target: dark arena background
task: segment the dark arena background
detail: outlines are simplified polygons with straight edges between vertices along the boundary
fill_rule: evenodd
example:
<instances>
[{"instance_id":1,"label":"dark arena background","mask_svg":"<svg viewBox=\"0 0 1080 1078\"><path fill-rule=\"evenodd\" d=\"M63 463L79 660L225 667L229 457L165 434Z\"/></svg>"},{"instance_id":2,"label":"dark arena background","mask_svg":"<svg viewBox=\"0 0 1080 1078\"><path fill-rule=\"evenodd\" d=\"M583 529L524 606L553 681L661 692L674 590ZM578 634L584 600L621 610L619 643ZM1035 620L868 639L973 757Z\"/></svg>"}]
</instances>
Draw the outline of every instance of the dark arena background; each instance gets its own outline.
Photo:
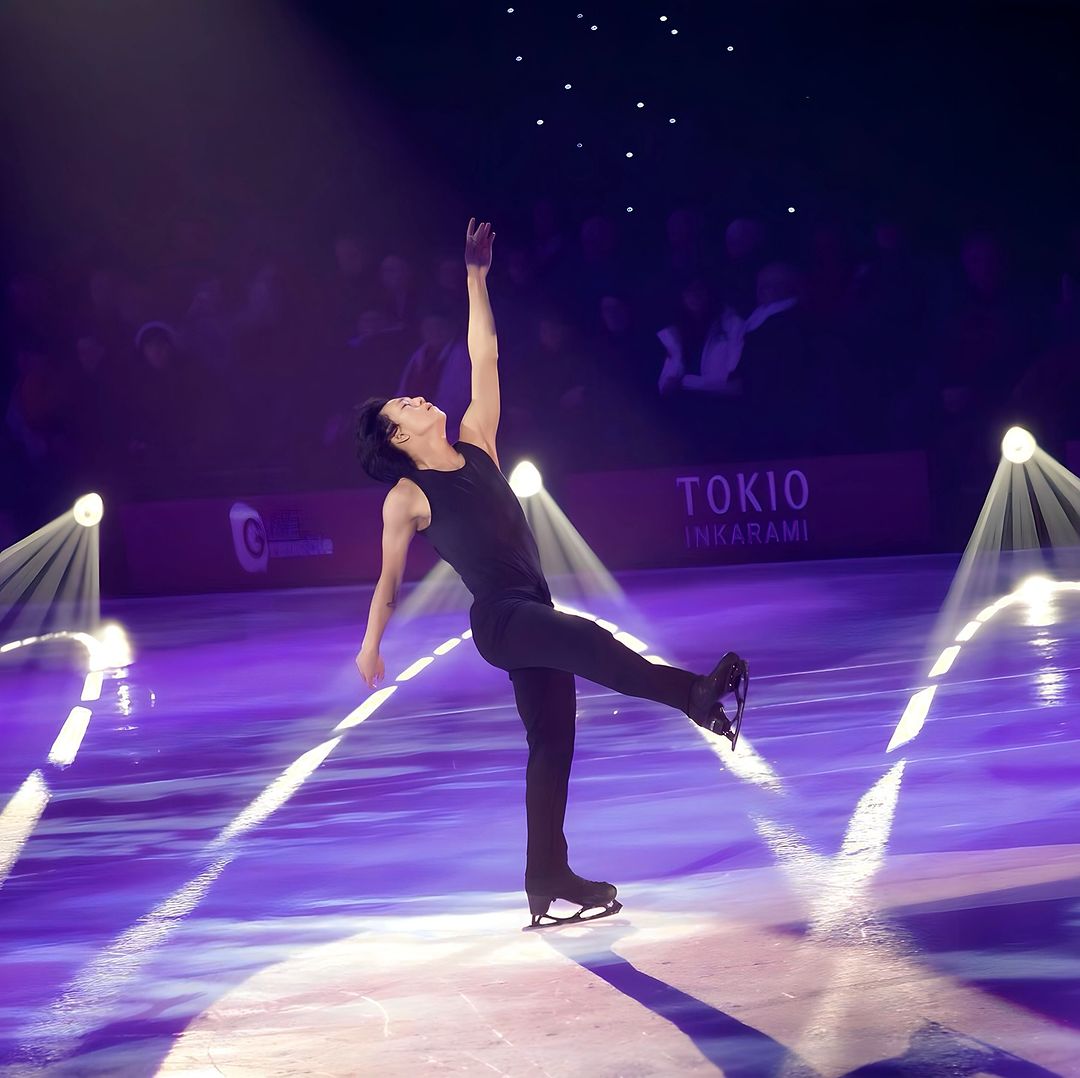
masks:
<instances>
[{"instance_id":1,"label":"dark arena background","mask_svg":"<svg viewBox=\"0 0 1080 1078\"><path fill-rule=\"evenodd\" d=\"M1080 1075L1080 348L1080 8L1071 3L546 2L370 4L260 0L8 0L0 14L0 1075L325 1076L961 1076ZM484 483L534 543L552 596L531 592L492 638L446 554L452 507ZM617 881L619 901L523 881L527 780L568 765L577 737L565 830L575 871ZM398 432L411 432L415 481L377 482L357 459L360 406L369 398L401 405ZM510 539L485 511L456 518L478 538L455 550L489 573ZM512 664L492 656L539 600L553 628ZM651 685L694 674L689 708L631 691L597 656ZM495 226L491 270L465 260L471 218ZM704 676L731 650L750 664L735 693ZM523 673L558 676L563 699L528 697ZM570 717L561 765L543 754L556 713ZM410 497L408 562L393 531L397 496ZM481 333L487 294L498 338ZM710 684L709 720L694 711Z\"/></svg>"}]
</instances>

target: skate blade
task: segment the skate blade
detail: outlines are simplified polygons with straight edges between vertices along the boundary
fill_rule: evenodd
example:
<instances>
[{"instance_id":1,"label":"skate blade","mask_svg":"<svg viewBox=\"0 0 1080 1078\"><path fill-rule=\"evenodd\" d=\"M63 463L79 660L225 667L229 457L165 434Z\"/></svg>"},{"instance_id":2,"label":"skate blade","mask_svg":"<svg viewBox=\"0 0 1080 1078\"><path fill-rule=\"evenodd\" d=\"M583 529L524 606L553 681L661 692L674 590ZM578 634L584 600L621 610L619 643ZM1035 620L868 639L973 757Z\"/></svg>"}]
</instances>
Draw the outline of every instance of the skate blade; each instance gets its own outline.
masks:
<instances>
[{"instance_id":1,"label":"skate blade","mask_svg":"<svg viewBox=\"0 0 1080 1078\"><path fill-rule=\"evenodd\" d=\"M747 661L740 660L738 676L733 690L736 701L736 711L729 730L725 732L725 736L731 741L733 752L735 749L742 723L749 686L749 665Z\"/></svg>"},{"instance_id":2,"label":"skate blade","mask_svg":"<svg viewBox=\"0 0 1080 1078\"><path fill-rule=\"evenodd\" d=\"M582 924L590 921L609 917L621 911L623 905L617 900L613 900L608 904L598 907L583 907L573 915L560 917L549 913L534 915L533 923L523 927L522 931L534 931L577 924Z\"/></svg>"}]
</instances>

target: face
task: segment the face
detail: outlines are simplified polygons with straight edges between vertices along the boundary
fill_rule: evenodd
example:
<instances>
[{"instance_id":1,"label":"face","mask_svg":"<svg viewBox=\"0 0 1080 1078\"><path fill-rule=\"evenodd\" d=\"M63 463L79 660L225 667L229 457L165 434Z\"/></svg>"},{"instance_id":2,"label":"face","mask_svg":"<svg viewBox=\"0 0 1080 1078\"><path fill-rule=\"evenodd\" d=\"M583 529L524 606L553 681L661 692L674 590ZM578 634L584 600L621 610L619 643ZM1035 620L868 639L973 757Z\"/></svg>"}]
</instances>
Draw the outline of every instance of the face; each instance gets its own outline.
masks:
<instances>
[{"instance_id":1,"label":"face","mask_svg":"<svg viewBox=\"0 0 1080 1078\"><path fill-rule=\"evenodd\" d=\"M144 341L141 350L143 356L151 367L162 370L170 366L174 357L174 350L170 341L163 335L154 335Z\"/></svg>"},{"instance_id":2,"label":"face","mask_svg":"<svg viewBox=\"0 0 1080 1078\"><path fill-rule=\"evenodd\" d=\"M360 243L355 237L347 236L340 236L335 240L334 249L335 259L339 270L343 275L351 277L362 275L366 269L367 263L366 253Z\"/></svg>"},{"instance_id":3,"label":"face","mask_svg":"<svg viewBox=\"0 0 1080 1078\"><path fill-rule=\"evenodd\" d=\"M710 297L708 287L701 281L689 284L682 293L682 302L687 311L695 315L702 315L709 309Z\"/></svg>"},{"instance_id":4,"label":"face","mask_svg":"<svg viewBox=\"0 0 1080 1078\"><path fill-rule=\"evenodd\" d=\"M984 236L970 238L963 247L962 256L963 267L969 281L979 293L992 294L999 290L1004 282L1005 274L1005 263L1003 253L995 238Z\"/></svg>"},{"instance_id":5,"label":"face","mask_svg":"<svg viewBox=\"0 0 1080 1078\"><path fill-rule=\"evenodd\" d=\"M609 219L597 216L586 220L582 226L581 239L583 252L587 258L597 259L610 257L614 252L616 245L617 235L615 227Z\"/></svg>"},{"instance_id":6,"label":"face","mask_svg":"<svg viewBox=\"0 0 1080 1078\"><path fill-rule=\"evenodd\" d=\"M541 318L538 327L538 335L540 343L544 348L550 351L558 351L563 345L566 338L566 329L562 322L551 318Z\"/></svg>"},{"instance_id":7,"label":"face","mask_svg":"<svg viewBox=\"0 0 1080 1078\"><path fill-rule=\"evenodd\" d=\"M623 333L629 330L630 324L630 313L628 305L620 298L612 296L604 296L601 300L601 314L603 322L607 330L612 333Z\"/></svg>"},{"instance_id":8,"label":"face","mask_svg":"<svg viewBox=\"0 0 1080 1078\"><path fill-rule=\"evenodd\" d=\"M725 244L728 257L734 261L742 261L751 257L757 252L761 245L763 237L761 227L758 222L750 219L739 218L734 220L729 224L725 233Z\"/></svg>"},{"instance_id":9,"label":"face","mask_svg":"<svg viewBox=\"0 0 1080 1078\"><path fill-rule=\"evenodd\" d=\"M387 402L380 412L397 425L397 429L390 440L396 445L403 446L411 437L420 436L438 427L440 423L445 423L445 414L436 406L421 396L415 397L398 397Z\"/></svg>"},{"instance_id":10,"label":"face","mask_svg":"<svg viewBox=\"0 0 1080 1078\"><path fill-rule=\"evenodd\" d=\"M757 301L760 306L793 298L797 295L797 280L791 268L782 264L772 264L765 267L759 272L757 280Z\"/></svg>"},{"instance_id":11,"label":"face","mask_svg":"<svg viewBox=\"0 0 1080 1078\"><path fill-rule=\"evenodd\" d=\"M76 346L79 363L85 372L92 374L98 370L106 354L105 349L95 337L87 335L79 338Z\"/></svg>"},{"instance_id":12,"label":"face","mask_svg":"<svg viewBox=\"0 0 1080 1078\"><path fill-rule=\"evenodd\" d=\"M684 247L691 246L699 240L701 231L701 221L699 215L690 210L675 210L669 216L667 222L667 235L669 243L675 247Z\"/></svg>"},{"instance_id":13,"label":"face","mask_svg":"<svg viewBox=\"0 0 1080 1078\"><path fill-rule=\"evenodd\" d=\"M421 320L421 337L425 345L432 350L440 350L448 344L453 338L453 326L448 319L438 315L428 315Z\"/></svg>"},{"instance_id":14,"label":"face","mask_svg":"<svg viewBox=\"0 0 1080 1078\"><path fill-rule=\"evenodd\" d=\"M388 289L395 290L404 288L409 284L410 276L409 266L406 260L400 256L390 255L383 260L380 269L380 275L382 282Z\"/></svg>"}]
</instances>

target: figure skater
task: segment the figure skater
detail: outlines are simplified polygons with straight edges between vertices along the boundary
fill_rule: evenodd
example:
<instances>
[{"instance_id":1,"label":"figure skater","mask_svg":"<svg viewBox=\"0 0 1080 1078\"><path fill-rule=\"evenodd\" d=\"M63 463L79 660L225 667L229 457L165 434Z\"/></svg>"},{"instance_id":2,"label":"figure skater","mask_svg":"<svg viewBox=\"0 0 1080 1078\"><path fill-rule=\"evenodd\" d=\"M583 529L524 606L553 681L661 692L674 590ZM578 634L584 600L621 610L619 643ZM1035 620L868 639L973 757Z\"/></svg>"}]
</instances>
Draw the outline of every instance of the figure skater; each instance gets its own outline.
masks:
<instances>
[{"instance_id":1,"label":"figure skater","mask_svg":"<svg viewBox=\"0 0 1080 1078\"><path fill-rule=\"evenodd\" d=\"M446 414L424 397L371 398L360 407L357 425L358 456L370 477L392 486L383 503L382 568L371 601L365 635L356 663L367 686L375 689L386 676L379 643L398 600L408 548L417 531L428 537L438 554L455 569L474 598L469 614L475 646L485 661L508 672L530 748L526 774L527 853L524 883L534 928L609 916L621 909L615 885L585 879L571 872L563 829L575 736L575 674L628 696L651 700L679 710L705 729L737 740L748 683L747 663L728 651L708 675L647 661L590 619L555 610L534 539L521 505L501 472L496 444L500 402L496 330L486 284L495 235L489 222L467 226L465 257L469 303L468 348L471 364L471 402L461 421L459 441L446 441ZM572 917L555 917L548 912L556 898L581 906ZM726 714L720 697L734 692L737 708L733 719Z\"/></svg>"}]
</instances>

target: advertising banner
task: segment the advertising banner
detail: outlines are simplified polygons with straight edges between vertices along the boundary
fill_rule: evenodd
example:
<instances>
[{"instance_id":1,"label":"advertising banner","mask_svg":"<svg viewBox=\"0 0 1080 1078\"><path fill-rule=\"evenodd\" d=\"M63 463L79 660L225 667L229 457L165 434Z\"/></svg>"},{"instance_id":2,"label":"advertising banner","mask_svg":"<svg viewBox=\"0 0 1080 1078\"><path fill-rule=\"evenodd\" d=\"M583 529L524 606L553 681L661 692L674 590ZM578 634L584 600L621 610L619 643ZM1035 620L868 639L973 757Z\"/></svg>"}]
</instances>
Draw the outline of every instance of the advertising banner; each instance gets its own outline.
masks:
<instances>
[{"instance_id":1,"label":"advertising banner","mask_svg":"<svg viewBox=\"0 0 1080 1078\"><path fill-rule=\"evenodd\" d=\"M926 460L920 452L578 474L565 477L560 484L560 509L610 570L910 552L927 549L930 533ZM354 490L132 504L120 508L128 591L147 594L374 582L381 568L381 507L387 488L371 486ZM405 579L422 577L437 561L430 544L418 535L410 547Z\"/></svg>"},{"instance_id":2,"label":"advertising banner","mask_svg":"<svg viewBox=\"0 0 1080 1078\"><path fill-rule=\"evenodd\" d=\"M930 538L930 516L926 461L923 453L899 453L662 469L573 476L565 481L568 516L606 565L622 568L713 564L920 551L927 548Z\"/></svg>"}]
</instances>

